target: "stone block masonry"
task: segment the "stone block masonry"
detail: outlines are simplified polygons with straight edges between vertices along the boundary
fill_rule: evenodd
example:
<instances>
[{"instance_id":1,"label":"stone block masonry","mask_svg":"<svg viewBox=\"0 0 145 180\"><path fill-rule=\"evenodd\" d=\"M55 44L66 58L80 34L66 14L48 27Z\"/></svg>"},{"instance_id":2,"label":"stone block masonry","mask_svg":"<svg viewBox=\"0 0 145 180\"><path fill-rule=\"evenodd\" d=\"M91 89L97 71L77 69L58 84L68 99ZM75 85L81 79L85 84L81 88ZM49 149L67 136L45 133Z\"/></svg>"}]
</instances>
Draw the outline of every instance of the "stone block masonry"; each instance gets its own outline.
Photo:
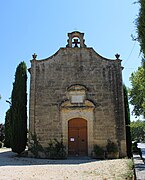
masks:
<instances>
[{"instance_id":1,"label":"stone block masonry","mask_svg":"<svg viewBox=\"0 0 145 180\"><path fill-rule=\"evenodd\" d=\"M81 118L87 121L87 138L82 137L82 141L86 142L86 149L87 155L91 156L93 150L93 146L97 144L105 149L108 138L118 145L119 149L120 157L126 156L126 144L124 112L124 108L122 84L122 73L121 60L117 59L111 60L104 58L98 54L91 48L87 48L84 43L83 34L79 32L74 32L69 34L69 43L66 48L60 48L59 51L52 56L43 60L36 60L36 56L31 62L31 67L30 71L31 75L30 88L30 134L34 134L36 134L40 143L44 148L48 146L49 141L53 139L63 140L64 145L66 146L67 153L69 156L69 148L72 148L76 154L81 154L83 150L78 150L77 146L83 147L83 145L79 144L79 140L74 139L74 144L78 143L75 149L68 138L68 122L73 119ZM79 40L73 42L74 37ZM73 137L75 134L72 134L72 139ZM77 130L73 130L77 132ZM31 141L31 135L30 136Z\"/></svg>"}]
</instances>

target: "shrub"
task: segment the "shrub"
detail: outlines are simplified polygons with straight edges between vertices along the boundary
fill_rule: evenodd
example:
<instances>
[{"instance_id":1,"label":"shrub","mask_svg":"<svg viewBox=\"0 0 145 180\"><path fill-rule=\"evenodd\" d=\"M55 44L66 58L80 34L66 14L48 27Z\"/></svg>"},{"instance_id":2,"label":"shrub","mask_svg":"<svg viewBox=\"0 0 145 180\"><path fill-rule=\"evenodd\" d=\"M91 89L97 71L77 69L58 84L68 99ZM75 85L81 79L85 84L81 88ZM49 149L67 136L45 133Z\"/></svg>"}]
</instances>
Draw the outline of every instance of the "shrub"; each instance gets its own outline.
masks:
<instances>
[{"instance_id":1,"label":"shrub","mask_svg":"<svg viewBox=\"0 0 145 180\"><path fill-rule=\"evenodd\" d=\"M33 152L31 153L35 156L33 157L39 158L39 152L43 152L44 151L43 148L38 141L37 138L36 134L32 135L31 133L32 139L32 141L30 143L30 149L29 147L30 152Z\"/></svg>"},{"instance_id":2,"label":"shrub","mask_svg":"<svg viewBox=\"0 0 145 180\"><path fill-rule=\"evenodd\" d=\"M46 157L44 158L55 159L64 159L66 158L66 154L65 147L62 140L60 142L56 139L55 138L53 142L51 139L50 143L49 143L47 148L43 148L37 139L37 138L36 134L32 135L31 133L32 139L29 143L29 150L34 156L34 157L38 158L42 158L42 156L40 156L43 154L43 158ZM39 154L41 153L41 155Z\"/></svg>"},{"instance_id":3,"label":"shrub","mask_svg":"<svg viewBox=\"0 0 145 180\"><path fill-rule=\"evenodd\" d=\"M116 144L110 140L109 139L106 147L108 153L114 153L118 152L118 148Z\"/></svg>"},{"instance_id":4,"label":"shrub","mask_svg":"<svg viewBox=\"0 0 145 180\"><path fill-rule=\"evenodd\" d=\"M101 146L95 145L94 146L94 150L93 150L96 156L103 156L104 155L104 151L103 148L99 147Z\"/></svg>"},{"instance_id":5,"label":"shrub","mask_svg":"<svg viewBox=\"0 0 145 180\"><path fill-rule=\"evenodd\" d=\"M60 143L57 139L54 139L54 141L50 141L49 145L46 149L46 156L51 159L65 159L66 157L66 153L65 149L66 149L64 145L63 146L63 142L61 139Z\"/></svg>"}]
</instances>

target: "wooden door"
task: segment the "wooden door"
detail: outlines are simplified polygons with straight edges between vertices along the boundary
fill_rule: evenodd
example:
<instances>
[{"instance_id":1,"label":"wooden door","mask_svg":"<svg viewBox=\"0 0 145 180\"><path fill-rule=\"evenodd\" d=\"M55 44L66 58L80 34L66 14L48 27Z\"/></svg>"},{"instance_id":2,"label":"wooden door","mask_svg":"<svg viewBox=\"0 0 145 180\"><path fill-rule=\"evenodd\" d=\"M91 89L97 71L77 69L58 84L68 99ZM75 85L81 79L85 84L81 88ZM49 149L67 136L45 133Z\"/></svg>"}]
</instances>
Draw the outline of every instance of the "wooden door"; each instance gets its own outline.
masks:
<instances>
[{"instance_id":1,"label":"wooden door","mask_svg":"<svg viewBox=\"0 0 145 180\"><path fill-rule=\"evenodd\" d=\"M87 155L88 148L87 141L87 121L83 119L79 118L74 118L76 119L69 120L68 125L68 154L70 155L79 156L83 156Z\"/></svg>"}]
</instances>

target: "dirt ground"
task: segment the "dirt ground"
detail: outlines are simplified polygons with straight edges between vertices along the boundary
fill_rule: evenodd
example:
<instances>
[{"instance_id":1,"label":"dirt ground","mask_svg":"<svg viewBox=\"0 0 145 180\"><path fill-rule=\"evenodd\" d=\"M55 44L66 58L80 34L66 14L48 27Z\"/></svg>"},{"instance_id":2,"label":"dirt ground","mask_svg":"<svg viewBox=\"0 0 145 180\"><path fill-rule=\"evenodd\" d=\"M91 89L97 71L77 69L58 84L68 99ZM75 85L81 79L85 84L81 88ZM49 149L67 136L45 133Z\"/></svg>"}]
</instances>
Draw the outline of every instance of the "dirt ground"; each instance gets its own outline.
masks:
<instances>
[{"instance_id":1,"label":"dirt ground","mask_svg":"<svg viewBox=\"0 0 145 180\"><path fill-rule=\"evenodd\" d=\"M126 159L108 160L104 160L100 161L93 159L86 158L80 159L55 160L44 159L24 158L20 157L22 158L17 157L15 153L11 152L11 150L10 149L6 149L2 148L4 149L0 149L0 180L125 180L129 173L129 169L128 164L130 160Z\"/></svg>"}]
</instances>

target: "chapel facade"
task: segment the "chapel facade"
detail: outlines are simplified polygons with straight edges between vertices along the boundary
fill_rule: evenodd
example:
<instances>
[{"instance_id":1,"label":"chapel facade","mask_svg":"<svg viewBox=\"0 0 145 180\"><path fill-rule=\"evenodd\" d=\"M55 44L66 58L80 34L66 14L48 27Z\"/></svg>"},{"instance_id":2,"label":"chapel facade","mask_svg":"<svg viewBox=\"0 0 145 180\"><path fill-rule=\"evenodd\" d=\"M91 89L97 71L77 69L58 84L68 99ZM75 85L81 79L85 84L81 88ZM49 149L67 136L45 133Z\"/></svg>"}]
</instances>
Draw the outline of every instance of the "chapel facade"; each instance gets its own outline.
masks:
<instances>
[{"instance_id":1,"label":"chapel facade","mask_svg":"<svg viewBox=\"0 0 145 180\"><path fill-rule=\"evenodd\" d=\"M121 61L118 54L114 60L106 59L95 52L93 48L88 47L85 45L84 34L76 31L68 34L68 38L66 48L61 48L52 56L46 59L38 60L36 54L33 55L33 59L31 60L30 77L31 75L30 84L30 89L29 126L30 135L29 138L29 150L31 144L36 142L33 140L34 134L37 138L37 142L44 148L48 147L49 142L55 139L58 141L62 141L66 148L67 155L80 156L91 156L93 151L94 146L96 144L105 149L108 139L117 144L119 151L119 157L126 157L126 129L125 124L123 92L122 77L122 70ZM41 153L39 157L44 156Z\"/></svg>"}]
</instances>

